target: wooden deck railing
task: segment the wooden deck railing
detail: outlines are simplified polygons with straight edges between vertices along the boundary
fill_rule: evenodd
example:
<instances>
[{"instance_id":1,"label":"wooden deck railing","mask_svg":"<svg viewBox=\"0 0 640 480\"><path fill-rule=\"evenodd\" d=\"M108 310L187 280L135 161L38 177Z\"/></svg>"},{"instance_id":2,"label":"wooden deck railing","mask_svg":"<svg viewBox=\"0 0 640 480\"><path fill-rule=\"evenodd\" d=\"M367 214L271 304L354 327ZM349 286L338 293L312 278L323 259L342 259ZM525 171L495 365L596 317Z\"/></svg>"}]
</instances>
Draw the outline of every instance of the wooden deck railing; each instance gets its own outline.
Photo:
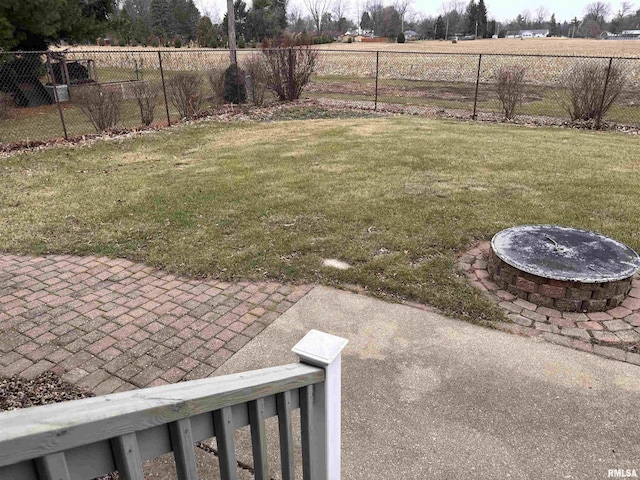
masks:
<instances>
[{"instance_id":1,"label":"wooden deck railing","mask_svg":"<svg viewBox=\"0 0 640 480\"><path fill-rule=\"evenodd\" d=\"M344 339L312 330L293 348L301 363L206 379L0 413L0 480L86 480L117 470L122 480L144 480L142 462L170 452L174 455L178 480L197 480L194 442L216 437L221 479L236 479L236 451L234 431L250 424L254 468L256 479L269 479L265 419L278 416L282 477L286 480L294 478L293 433L291 419L291 411L300 408L303 475L305 479L340 479L340 415L341 351L347 343Z\"/></svg>"}]
</instances>

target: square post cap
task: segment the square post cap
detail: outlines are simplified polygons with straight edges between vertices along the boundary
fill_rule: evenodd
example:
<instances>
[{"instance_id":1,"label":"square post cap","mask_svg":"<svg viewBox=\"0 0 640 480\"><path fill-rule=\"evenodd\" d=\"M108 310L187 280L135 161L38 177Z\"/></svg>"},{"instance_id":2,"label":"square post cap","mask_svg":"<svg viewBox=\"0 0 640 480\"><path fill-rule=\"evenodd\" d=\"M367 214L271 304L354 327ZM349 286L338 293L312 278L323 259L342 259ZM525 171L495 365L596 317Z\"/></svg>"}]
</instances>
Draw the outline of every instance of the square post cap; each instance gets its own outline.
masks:
<instances>
[{"instance_id":1,"label":"square post cap","mask_svg":"<svg viewBox=\"0 0 640 480\"><path fill-rule=\"evenodd\" d=\"M347 339L316 330L311 329L292 349L293 354L294 353L305 363L320 367L325 367L331 364L337 358L348 343Z\"/></svg>"}]
</instances>

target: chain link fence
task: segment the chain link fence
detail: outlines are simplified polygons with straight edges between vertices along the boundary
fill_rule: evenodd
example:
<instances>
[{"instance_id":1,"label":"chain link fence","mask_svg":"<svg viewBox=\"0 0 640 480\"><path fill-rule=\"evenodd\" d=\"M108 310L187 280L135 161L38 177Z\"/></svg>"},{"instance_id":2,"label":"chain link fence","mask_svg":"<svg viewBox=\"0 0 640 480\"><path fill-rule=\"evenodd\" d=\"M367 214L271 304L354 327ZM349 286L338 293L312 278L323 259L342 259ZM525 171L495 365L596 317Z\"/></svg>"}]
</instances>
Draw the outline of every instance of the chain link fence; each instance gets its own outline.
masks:
<instances>
[{"instance_id":1,"label":"chain link fence","mask_svg":"<svg viewBox=\"0 0 640 480\"><path fill-rule=\"evenodd\" d=\"M303 94L329 104L372 109L392 109L421 114L443 113L470 118L484 117L558 122L573 121L590 122L596 129L604 122L640 127L640 58L590 57L537 55L450 54L403 52L319 50L314 72ZM26 52L0 54L0 143L41 141L78 137L107 130L135 128L147 125L159 127L211 110L225 102L223 88L225 71L229 66L229 52L224 50L121 50L108 51ZM239 67L257 78L261 50L238 50ZM237 100L259 103L277 100L247 76L235 81L246 81L248 96Z\"/></svg>"}]
</instances>

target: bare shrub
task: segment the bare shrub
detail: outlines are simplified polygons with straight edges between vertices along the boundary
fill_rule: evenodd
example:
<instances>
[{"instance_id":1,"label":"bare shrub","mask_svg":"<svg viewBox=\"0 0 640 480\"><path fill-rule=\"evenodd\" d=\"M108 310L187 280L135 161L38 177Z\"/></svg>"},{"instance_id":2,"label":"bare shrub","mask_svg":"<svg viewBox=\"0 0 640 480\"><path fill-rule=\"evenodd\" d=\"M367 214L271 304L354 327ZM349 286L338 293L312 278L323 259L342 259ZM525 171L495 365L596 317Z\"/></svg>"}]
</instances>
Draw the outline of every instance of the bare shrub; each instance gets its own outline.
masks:
<instances>
[{"instance_id":1,"label":"bare shrub","mask_svg":"<svg viewBox=\"0 0 640 480\"><path fill-rule=\"evenodd\" d=\"M139 106L142 124L149 125L153 122L154 114L154 110L157 104L159 95L157 91L151 87L149 83L145 81L137 82L132 86L132 92Z\"/></svg>"},{"instance_id":2,"label":"bare shrub","mask_svg":"<svg viewBox=\"0 0 640 480\"><path fill-rule=\"evenodd\" d=\"M624 88L626 77L620 68L614 65L610 68L597 61L585 61L574 66L565 80L566 89L564 93L559 96L559 102L561 106L569 115L572 121L581 120L595 120L599 122L606 114L612 106ZM605 94L603 99L603 91ZM608 70L609 74L607 79Z\"/></svg>"},{"instance_id":3,"label":"bare shrub","mask_svg":"<svg viewBox=\"0 0 640 480\"><path fill-rule=\"evenodd\" d=\"M263 51L267 72L267 87L274 92L280 101L292 101L299 98L304 88L308 83L317 63L318 51L307 46L293 46L292 41L285 38L277 45L270 43L265 43Z\"/></svg>"},{"instance_id":4,"label":"bare shrub","mask_svg":"<svg viewBox=\"0 0 640 480\"><path fill-rule=\"evenodd\" d=\"M268 86L269 74L267 64L263 56L253 55L243 62L243 68L247 76L246 85L248 98L253 101L254 105L261 106L264 102L265 94Z\"/></svg>"},{"instance_id":5,"label":"bare shrub","mask_svg":"<svg viewBox=\"0 0 640 480\"><path fill-rule=\"evenodd\" d=\"M107 87L97 84L79 86L74 93L73 100L75 105L90 121L98 133L113 128L119 121L121 107L123 98L120 88L113 88Z\"/></svg>"},{"instance_id":6,"label":"bare shrub","mask_svg":"<svg viewBox=\"0 0 640 480\"><path fill-rule=\"evenodd\" d=\"M225 73L225 69L220 67L215 67L208 72L208 79L212 90L214 101L215 103L219 104L223 103L224 85Z\"/></svg>"},{"instance_id":7,"label":"bare shrub","mask_svg":"<svg viewBox=\"0 0 640 480\"><path fill-rule=\"evenodd\" d=\"M524 93L526 73L526 68L522 66L502 66L494 74L495 87L495 92L502 106L502 113L505 119L510 120L514 118L517 106L521 103Z\"/></svg>"},{"instance_id":8,"label":"bare shrub","mask_svg":"<svg viewBox=\"0 0 640 480\"><path fill-rule=\"evenodd\" d=\"M177 74L168 80L167 84L168 90L168 95L171 102L178 111L181 118L190 118L196 115L200 112L204 100L203 87L203 80L201 76L195 73L182 72Z\"/></svg>"},{"instance_id":9,"label":"bare shrub","mask_svg":"<svg viewBox=\"0 0 640 480\"><path fill-rule=\"evenodd\" d=\"M5 120L10 118L10 114L11 108L13 104L13 100L12 96L6 93L0 92L0 120Z\"/></svg>"}]
</instances>

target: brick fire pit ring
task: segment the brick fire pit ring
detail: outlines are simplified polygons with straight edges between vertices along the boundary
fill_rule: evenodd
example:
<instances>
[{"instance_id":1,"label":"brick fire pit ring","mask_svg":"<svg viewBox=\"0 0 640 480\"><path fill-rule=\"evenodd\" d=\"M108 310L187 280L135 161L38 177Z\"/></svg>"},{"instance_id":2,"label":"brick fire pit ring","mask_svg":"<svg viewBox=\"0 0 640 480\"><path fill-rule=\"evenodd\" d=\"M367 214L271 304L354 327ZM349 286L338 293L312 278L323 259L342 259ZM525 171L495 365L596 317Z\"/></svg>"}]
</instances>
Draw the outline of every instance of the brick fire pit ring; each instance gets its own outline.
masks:
<instances>
[{"instance_id":1,"label":"brick fire pit ring","mask_svg":"<svg viewBox=\"0 0 640 480\"><path fill-rule=\"evenodd\" d=\"M527 225L509 228L496 234L491 241L491 254L487 269L493 281L503 289L532 303L567 312L591 312L602 311L619 306L629 293L633 276L640 267L640 257L633 249L618 241L597 233L579 229L550 225Z\"/></svg>"}]
</instances>

